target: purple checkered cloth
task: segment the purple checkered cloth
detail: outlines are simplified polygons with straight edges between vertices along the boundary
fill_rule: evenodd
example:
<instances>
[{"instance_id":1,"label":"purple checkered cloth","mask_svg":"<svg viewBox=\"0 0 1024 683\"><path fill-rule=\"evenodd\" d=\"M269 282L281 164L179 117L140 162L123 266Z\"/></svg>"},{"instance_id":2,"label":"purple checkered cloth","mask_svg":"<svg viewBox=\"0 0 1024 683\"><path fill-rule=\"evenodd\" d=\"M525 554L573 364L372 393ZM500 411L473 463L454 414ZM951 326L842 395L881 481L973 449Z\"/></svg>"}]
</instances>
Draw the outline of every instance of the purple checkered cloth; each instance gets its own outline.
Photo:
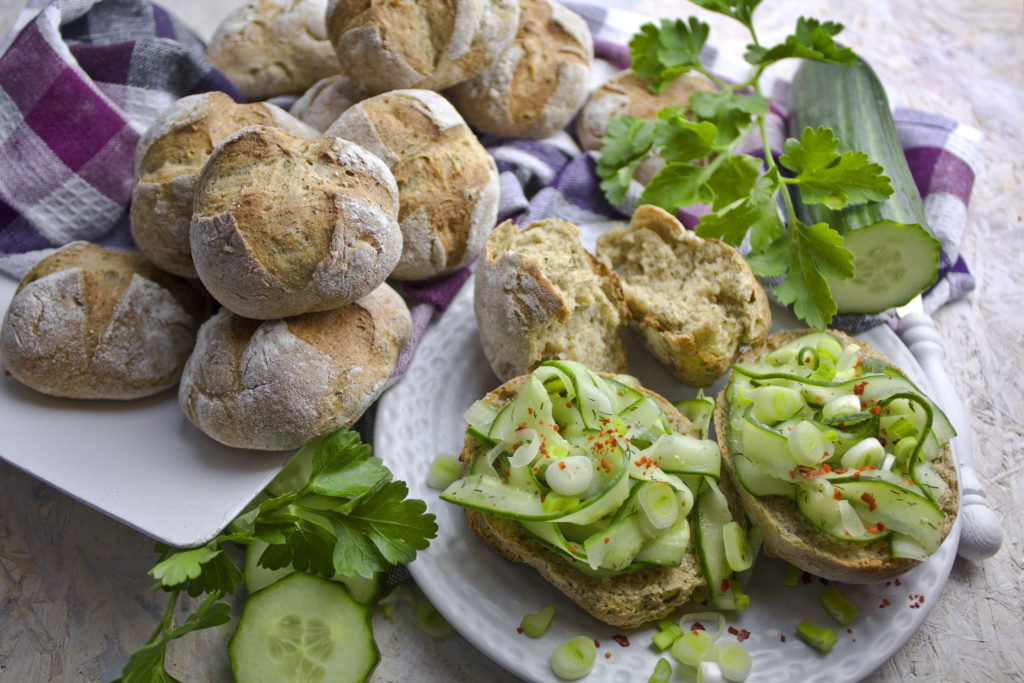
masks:
<instances>
[{"instance_id":1,"label":"purple checkered cloth","mask_svg":"<svg viewBox=\"0 0 1024 683\"><path fill-rule=\"evenodd\" d=\"M214 88L237 96L235 88L205 61L202 43L164 10L143 0L59 0L40 7L42 0L34 0L20 18L0 62L0 270L17 277L53 248L79 238L110 246L130 246L127 211L131 190L134 148L140 134L164 108L181 96ZM917 111L895 111L897 129L932 228L942 243L940 280L924 297L929 312L970 292L975 283L959 254L981 141L980 132L949 119ZM512 218L522 226L536 219L556 217L584 224L629 217L640 188L621 205L613 207L602 197L594 171L596 154L581 152L571 134L572 126L545 141L482 138L501 170L500 219ZM587 20L595 39L595 83L629 65L628 39L647 19L631 12L572 3L568 5ZM468 268L431 282L398 284L414 315L414 341L419 339L438 310L445 308L469 276ZM776 83L771 92L780 95L769 124L778 145L784 137L785 83ZM723 76L740 75L739 65L709 46L704 56L706 63ZM887 320L882 317L837 320L843 328L855 330ZM680 211L680 219L691 228L699 221L702 206ZM401 360L396 375L400 375L416 347L413 342Z\"/></svg>"}]
</instances>

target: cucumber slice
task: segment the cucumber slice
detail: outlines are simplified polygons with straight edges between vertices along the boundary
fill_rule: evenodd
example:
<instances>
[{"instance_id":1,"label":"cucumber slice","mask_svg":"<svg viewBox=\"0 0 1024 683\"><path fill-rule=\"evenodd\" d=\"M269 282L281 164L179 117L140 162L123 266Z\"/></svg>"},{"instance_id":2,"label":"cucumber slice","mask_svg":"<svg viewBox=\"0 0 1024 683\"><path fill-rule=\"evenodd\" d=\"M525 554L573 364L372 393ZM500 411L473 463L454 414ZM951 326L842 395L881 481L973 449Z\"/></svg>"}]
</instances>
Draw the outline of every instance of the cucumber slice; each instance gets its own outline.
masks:
<instances>
[{"instance_id":1,"label":"cucumber slice","mask_svg":"<svg viewBox=\"0 0 1024 683\"><path fill-rule=\"evenodd\" d=\"M829 285L839 311L852 314L875 313L906 304L935 281L939 261L940 243L919 225L882 221L845 233L844 246L854 254L855 275L851 278L830 280Z\"/></svg>"},{"instance_id":2,"label":"cucumber slice","mask_svg":"<svg viewBox=\"0 0 1024 683\"><path fill-rule=\"evenodd\" d=\"M247 590L251 594L274 583L295 572L294 568L290 566L277 569L270 569L259 565L257 561L269 544L262 540L257 538L247 546L245 565L243 571L243 576ZM379 573L369 578L358 575L347 576L341 575L335 575L332 579L345 585L356 600L363 604L369 605L379 596L381 585L381 577Z\"/></svg>"},{"instance_id":3,"label":"cucumber slice","mask_svg":"<svg viewBox=\"0 0 1024 683\"><path fill-rule=\"evenodd\" d=\"M229 657L237 683L293 683L331 680L341 683L365 681L381 658L373 636L369 609L355 600L341 584L303 573L295 572L251 596L245 605L237 628L229 643Z\"/></svg>"}]
</instances>

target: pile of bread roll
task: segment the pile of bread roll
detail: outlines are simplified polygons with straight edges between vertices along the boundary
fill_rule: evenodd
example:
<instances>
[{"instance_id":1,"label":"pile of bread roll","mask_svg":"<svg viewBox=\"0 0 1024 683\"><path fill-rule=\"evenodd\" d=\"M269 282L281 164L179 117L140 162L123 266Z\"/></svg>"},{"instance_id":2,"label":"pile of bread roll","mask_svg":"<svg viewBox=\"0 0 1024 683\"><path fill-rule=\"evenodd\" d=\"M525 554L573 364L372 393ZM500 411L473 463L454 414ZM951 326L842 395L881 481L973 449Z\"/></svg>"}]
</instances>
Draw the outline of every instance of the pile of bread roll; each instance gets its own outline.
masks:
<instances>
[{"instance_id":1,"label":"pile of bread roll","mask_svg":"<svg viewBox=\"0 0 1024 683\"><path fill-rule=\"evenodd\" d=\"M478 276L477 315L490 362L501 377L527 371L542 359L536 337L579 336L576 346L550 342L549 349L603 358L600 369L625 369L618 330L633 319L630 282L616 274L630 257L614 253L600 261L575 244L574 225L559 223L543 228L544 249L523 248L523 233L509 223L494 231L498 207L498 170L477 135L545 138L577 124L583 148L593 147L608 119L620 112L652 117L657 109L641 95L647 110L633 109L616 84L591 92L593 42L585 20L553 0L368 0L251 0L226 17L211 39L208 56L250 102L239 103L220 91L186 96L161 114L138 143L130 218L136 252L115 251L76 241L39 262L21 281L0 331L0 355L11 376L42 393L77 399L136 399L178 386L179 403L188 419L211 438L233 447L269 450L293 449L331 430L352 424L383 391L412 330L406 302L387 282L435 279L473 262L486 250ZM567 288L582 291L584 316L564 317L538 334L534 320L520 311L530 290L517 267L537 276L533 291L551 299L547 275L530 261L558 248ZM288 111L265 100L284 95L298 97Z\"/></svg>"}]
</instances>

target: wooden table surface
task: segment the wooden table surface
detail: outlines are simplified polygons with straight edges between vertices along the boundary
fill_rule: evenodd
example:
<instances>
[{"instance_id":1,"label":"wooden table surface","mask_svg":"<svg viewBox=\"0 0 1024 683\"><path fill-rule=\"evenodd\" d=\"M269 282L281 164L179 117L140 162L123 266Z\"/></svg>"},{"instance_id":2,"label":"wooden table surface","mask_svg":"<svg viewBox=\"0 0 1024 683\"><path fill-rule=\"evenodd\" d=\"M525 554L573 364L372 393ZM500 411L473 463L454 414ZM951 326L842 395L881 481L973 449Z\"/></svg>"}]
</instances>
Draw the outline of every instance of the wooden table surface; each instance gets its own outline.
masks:
<instances>
[{"instance_id":1,"label":"wooden table surface","mask_svg":"<svg viewBox=\"0 0 1024 683\"><path fill-rule=\"evenodd\" d=\"M920 631L868 681L1000 681L1024 679L1024 601L1022 597L1024 530L1020 510L1024 508L1024 380L1024 269L1020 265L1024 247L1024 11L1019 0L808 0L800 3L800 14L845 23L844 39L874 66L896 104L943 113L985 131L984 154L971 201L963 253L978 282L968 299L947 306L934 315L949 362L949 375L969 408L977 472L1006 531L1001 552L981 563L956 560L946 587ZM152 591L148 571L156 558L151 540L0 461L0 681L14 683L110 680L117 676L129 653L144 643L163 611L164 595ZM375 619L382 659L373 681L517 681L457 635L437 641L420 632L405 609L393 620ZM171 672L186 681L230 681L225 642L231 625L178 641L169 652ZM712 41L739 49L744 38L724 21L682 0L638 0L633 9L652 17L697 15L712 24ZM164 4L206 37L233 3L204 0L168 0ZM768 0L754 16L765 43L792 27L794 3ZM24 0L0 1L0 34L12 23Z\"/></svg>"}]
</instances>

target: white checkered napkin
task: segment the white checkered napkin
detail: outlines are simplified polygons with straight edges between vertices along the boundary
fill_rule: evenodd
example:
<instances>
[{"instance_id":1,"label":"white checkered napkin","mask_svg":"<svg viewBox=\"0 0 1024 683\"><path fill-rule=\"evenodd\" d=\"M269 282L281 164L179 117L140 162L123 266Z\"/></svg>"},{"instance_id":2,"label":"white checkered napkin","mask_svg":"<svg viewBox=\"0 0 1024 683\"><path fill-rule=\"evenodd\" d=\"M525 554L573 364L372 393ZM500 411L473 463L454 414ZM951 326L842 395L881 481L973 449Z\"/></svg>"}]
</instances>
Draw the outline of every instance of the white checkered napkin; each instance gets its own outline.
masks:
<instances>
[{"instance_id":1,"label":"white checkered napkin","mask_svg":"<svg viewBox=\"0 0 1024 683\"><path fill-rule=\"evenodd\" d=\"M231 84L205 61L203 43L163 9L142 0L57 0L39 8L36 0L22 13L0 59L0 270L19 278L37 259L68 241L86 240L114 247L131 245L127 216L133 179L134 150L141 134L164 109L183 95L214 89L239 97Z\"/></svg>"}]
</instances>

